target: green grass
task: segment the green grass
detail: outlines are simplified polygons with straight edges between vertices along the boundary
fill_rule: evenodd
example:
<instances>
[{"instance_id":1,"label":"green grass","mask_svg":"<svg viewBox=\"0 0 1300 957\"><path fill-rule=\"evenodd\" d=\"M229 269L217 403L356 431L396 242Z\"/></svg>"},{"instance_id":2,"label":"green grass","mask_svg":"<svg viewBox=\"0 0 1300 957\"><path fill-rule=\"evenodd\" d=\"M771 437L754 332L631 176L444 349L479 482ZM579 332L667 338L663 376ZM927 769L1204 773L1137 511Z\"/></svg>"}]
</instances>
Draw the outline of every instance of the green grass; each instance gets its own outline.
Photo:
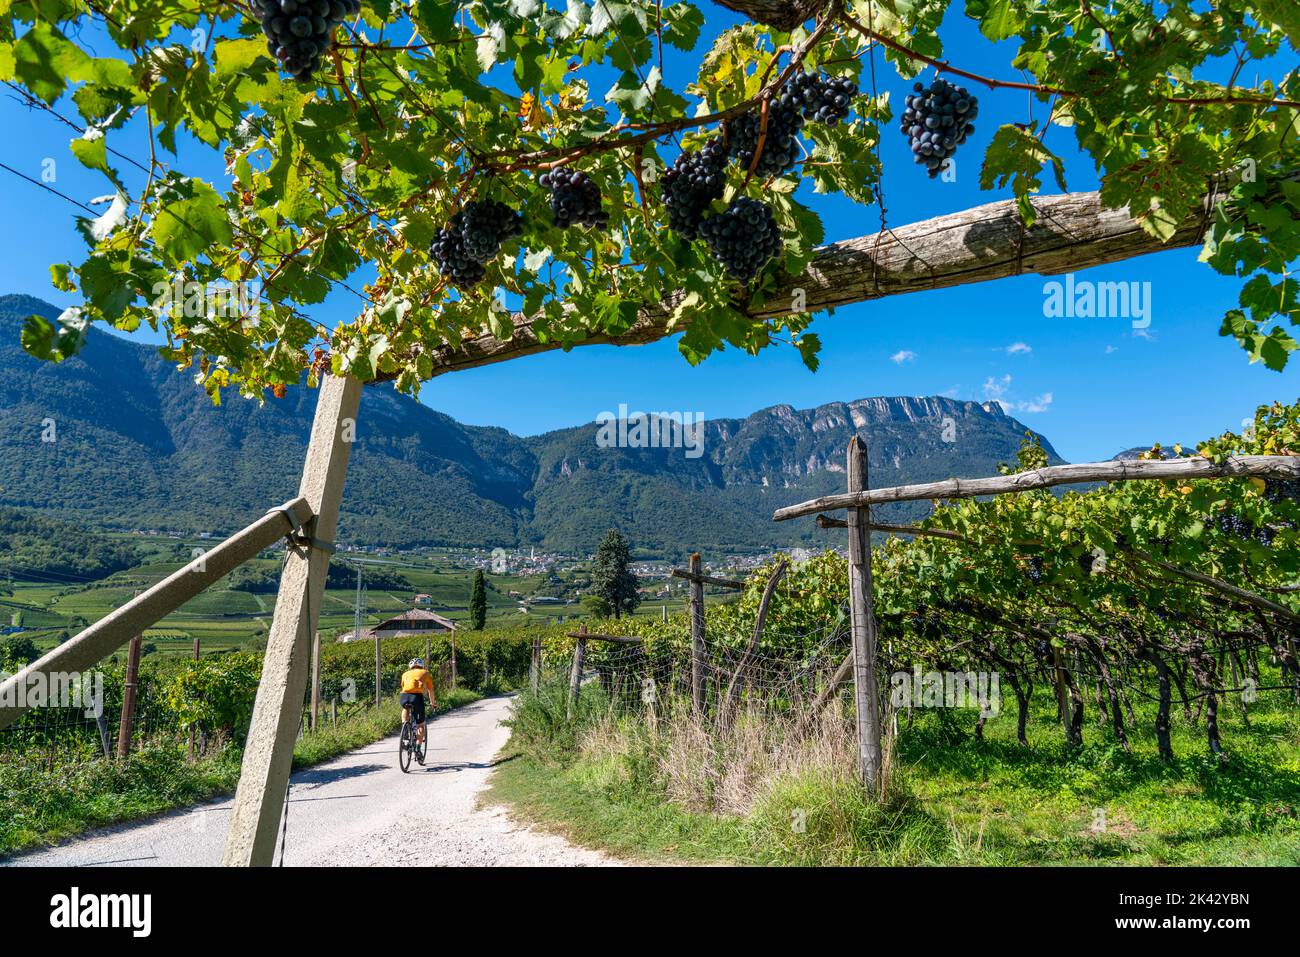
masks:
<instances>
[{"instance_id":1,"label":"green grass","mask_svg":"<svg viewBox=\"0 0 1300 957\"><path fill-rule=\"evenodd\" d=\"M492 780L491 799L512 805L525 820L618 855L689 862L798 865L1300 865L1300 716L1293 702L1278 693L1252 706L1248 730L1235 708L1221 708L1220 723L1229 758L1222 766L1207 753L1203 725L1190 725L1176 706L1173 740L1176 759L1170 766L1159 761L1147 707L1138 705L1139 727L1129 729L1134 751L1127 755L1089 715L1084 748L1067 749L1048 700L1038 700L1029 729L1030 749L1016 744L1014 710L987 723L984 742L970 735L971 712L918 712L914 725L900 734L897 771L886 808L871 803L854 784L814 773L783 777L764 789L744 816L689 811L667 799L657 763L664 744L635 722L621 747L585 754L572 748L572 730L556 727L530 738L517 726L512 742L519 759L500 765Z\"/></svg>"},{"instance_id":2,"label":"green grass","mask_svg":"<svg viewBox=\"0 0 1300 957\"><path fill-rule=\"evenodd\" d=\"M53 844L94 828L136 820L233 792L239 780L242 750L230 745L193 763L186 762L184 745L160 739L142 744L126 761L106 761L87 753L78 760L63 760L51 769L37 754L29 760L0 760L0 857L34 847ZM317 732L301 737L294 747L294 768L309 767L383 738L400 728L400 710L395 705L379 709L364 709L341 718L337 726L326 724ZM439 713L479 700L478 693L457 688L441 695Z\"/></svg>"}]
</instances>

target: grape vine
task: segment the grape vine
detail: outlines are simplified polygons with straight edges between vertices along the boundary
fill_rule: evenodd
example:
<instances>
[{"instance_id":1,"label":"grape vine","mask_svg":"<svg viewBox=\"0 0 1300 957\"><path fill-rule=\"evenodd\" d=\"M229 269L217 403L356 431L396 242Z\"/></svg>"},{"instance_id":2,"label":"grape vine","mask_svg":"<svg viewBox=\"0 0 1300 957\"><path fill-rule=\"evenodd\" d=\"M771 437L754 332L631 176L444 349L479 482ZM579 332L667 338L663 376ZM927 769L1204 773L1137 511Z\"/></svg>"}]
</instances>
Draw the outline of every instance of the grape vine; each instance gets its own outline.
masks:
<instances>
[{"instance_id":1,"label":"grape vine","mask_svg":"<svg viewBox=\"0 0 1300 957\"><path fill-rule=\"evenodd\" d=\"M251 0L267 42L267 49L282 65L284 70L300 82L308 82L319 68L323 57L332 48L334 31L348 17L357 15L361 10L361 0Z\"/></svg>"}]
</instances>

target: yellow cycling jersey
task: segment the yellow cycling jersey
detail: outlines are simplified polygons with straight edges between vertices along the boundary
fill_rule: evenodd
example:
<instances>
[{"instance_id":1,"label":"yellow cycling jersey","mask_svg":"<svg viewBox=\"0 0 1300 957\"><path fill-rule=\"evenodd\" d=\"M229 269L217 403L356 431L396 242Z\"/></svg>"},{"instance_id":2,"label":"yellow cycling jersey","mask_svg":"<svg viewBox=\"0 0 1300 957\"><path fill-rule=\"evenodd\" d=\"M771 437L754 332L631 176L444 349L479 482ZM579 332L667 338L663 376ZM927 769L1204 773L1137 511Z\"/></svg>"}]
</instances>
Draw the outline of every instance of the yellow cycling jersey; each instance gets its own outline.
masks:
<instances>
[{"instance_id":1,"label":"yellow cycling jersey","mask_svg":"<svg viewBox=\"0 0 1300 957\"><path fill-rule=\"evenodd\" d=\"M401 681L401 693L420 693L427 690L430 695L434 695L434 686L431 674L426 668L413 668L402 674Z\"/></svg>"}]
</instances>

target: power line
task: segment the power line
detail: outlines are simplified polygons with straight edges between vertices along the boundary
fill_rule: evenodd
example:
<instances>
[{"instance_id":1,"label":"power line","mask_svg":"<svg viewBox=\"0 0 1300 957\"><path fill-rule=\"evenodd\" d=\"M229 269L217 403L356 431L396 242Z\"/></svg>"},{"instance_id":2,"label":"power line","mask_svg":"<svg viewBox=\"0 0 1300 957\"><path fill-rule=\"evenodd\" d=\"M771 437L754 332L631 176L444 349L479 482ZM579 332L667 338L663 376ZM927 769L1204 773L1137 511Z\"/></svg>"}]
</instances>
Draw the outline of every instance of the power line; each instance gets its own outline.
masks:
<instances>
[{"instance_id":1,"label":"power line","mask_svg":"<svg viewBox=\"0 0 1300 957\"><path fill-rule=\"evenodd\" d=\"M73 130L84 135L86 129L43 102L34 98L21 87L9 81L2 81L7 86L13 89L23 96L29 108L39 108ZM97 217L101 215L94 210L63 194L4 165L0 164L4 168L84 209ZM233 222L231 227L252 242L263 242L282 260L290 256L268 240L261 240ZM321 276L330 286L339 285L364 302L373 303L373 299L358 292L342 280L336 280L326 276ZM150 168L132 157L106 145L107 151L147 173ZM170 168L154 160L166 172L170 172ZM161 211L176 216L166 207L162 207Z\"/></svg>"},{"instance_id":2,"label":"power line","mask_svg":"<svg viewBox=\"0 0 1300 957\"><path fill-rule=\"evenodd\" d=\"M86 205L49 185L26 175L1 162L0 167L16 176L57 196L98 218L100 213Z\"/></svg>"}]
</instances>

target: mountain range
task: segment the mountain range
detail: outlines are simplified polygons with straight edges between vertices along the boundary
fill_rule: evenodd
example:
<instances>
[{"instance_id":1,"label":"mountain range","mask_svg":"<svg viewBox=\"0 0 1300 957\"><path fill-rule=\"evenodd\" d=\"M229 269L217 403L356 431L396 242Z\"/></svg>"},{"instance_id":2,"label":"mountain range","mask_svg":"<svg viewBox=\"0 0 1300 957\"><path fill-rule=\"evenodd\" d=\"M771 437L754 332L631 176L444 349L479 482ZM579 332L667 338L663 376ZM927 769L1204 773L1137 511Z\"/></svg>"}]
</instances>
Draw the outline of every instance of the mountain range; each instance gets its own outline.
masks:
<instances>
[{"instance_id":1,"label":"mountain range","mask_svg":"<svg viewBox=\"0 0 1300 957\"><path fill-rule=\"evenodd\" d=\"M343 542L375 546L536 547L574 554L589 554L609 526L624 529L638 554L676 557L692 549L741 553L827 541L810 521L773 524L770 514L779 506L843 489L845 448L853 433L866 436L873 486L994 474L997 464L1011 460L1028 429L996 405L938 397L880 397L834 402L804 411L780 404L740 419L714 419L701 424L700 447L604 447L612 426L592 423L523 438L500 428L465 425L383 385L365 389L338 533ZM54 318L61 310L31 296L0 296L0 505L33 510L90 527L191 532L228 532L295 494L316 397L305 385L263 405L231 395L215 408L193 378L161 359L154 349L93 329L81 354L57 365L35 361L18 345L21 321L32 312ZM902 503L879 510L895 522L924 514L926 503ZM1040 435L1053 463L1062 461Z\"/></svg>"}]
</instances>

